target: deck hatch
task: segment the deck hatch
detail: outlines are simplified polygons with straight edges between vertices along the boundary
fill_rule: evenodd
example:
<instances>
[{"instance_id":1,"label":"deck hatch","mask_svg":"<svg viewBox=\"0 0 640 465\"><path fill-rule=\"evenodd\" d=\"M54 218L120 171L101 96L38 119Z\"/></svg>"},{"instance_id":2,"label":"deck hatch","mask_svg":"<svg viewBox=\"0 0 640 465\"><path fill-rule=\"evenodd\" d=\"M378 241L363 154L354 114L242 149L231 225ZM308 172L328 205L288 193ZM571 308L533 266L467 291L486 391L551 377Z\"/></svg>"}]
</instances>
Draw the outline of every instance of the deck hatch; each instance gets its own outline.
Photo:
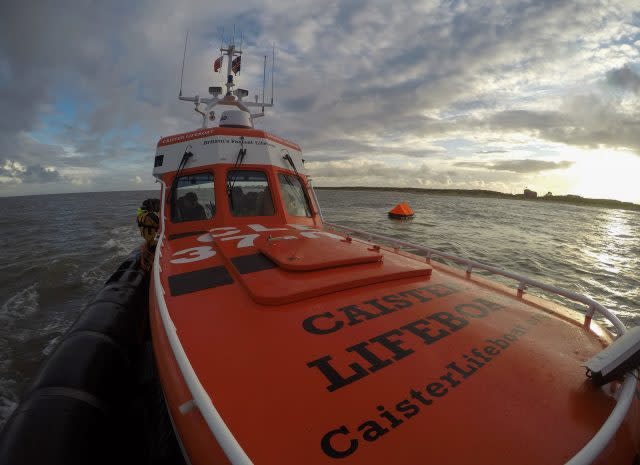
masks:
<instances>
[{"instance_id":1,"label":"deck hatch","mask_svg":"<svg viewBox=\"0 0 640 465\"><path fill-rule=\"evenodd\" d=\"M344 240L337 240L333 238L324 236L304 237L295 241L282 240L278 241L266 240L258 243L259 250L281 268L290 271L314 271L346 266L377 263L382 261L383 257L379 250L363 243L351 242Z\"/></svg>"},{"instance_id":2,"label":"deck hatch","mask_svg":"<svg viewBox=\"0 0 640 465\"><path fill-rule=\"evenodd\" d=\"M383 252L380 248L366 243L346 240L324 231L310 230L301 232L300 236L266 237L257 238L255 242L258 253L229 257L236 249L222 246L219 251L231 262L238 272L237 281L243 286L254 302L263 305L282 305L340 291L384 282L411 278L428 279L432 271L431 267L426 263ZM266 270L263 274L256 272Z\"/></svg>"}]
</instances>

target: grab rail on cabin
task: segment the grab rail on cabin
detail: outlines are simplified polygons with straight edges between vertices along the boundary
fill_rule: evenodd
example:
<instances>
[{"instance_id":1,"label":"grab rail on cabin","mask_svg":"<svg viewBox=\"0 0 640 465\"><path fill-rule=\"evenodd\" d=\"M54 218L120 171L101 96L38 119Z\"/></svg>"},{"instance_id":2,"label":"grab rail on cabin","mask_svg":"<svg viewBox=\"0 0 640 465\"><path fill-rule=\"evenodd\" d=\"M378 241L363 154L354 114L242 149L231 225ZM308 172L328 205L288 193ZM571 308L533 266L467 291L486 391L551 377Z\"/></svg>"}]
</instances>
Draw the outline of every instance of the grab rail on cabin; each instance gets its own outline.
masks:
<instances>
[{"instance_id":1,"label":"grab rail on cabin","mask_svg":"<svg viewBox=\"0 0 640 465\"><path fill-rule=\"evenodd\" d=\"M585 316L584 325L588 330L593 316L597 312L603 315L617 330L619 335L626 333L626 328L615 314L591 298L574 292L561 289L524 276L452 254L385 236L327 222L324 226L340 231L361 235L371 243L375 239L389 244L397 248L404 247L426 252L426 261L430 264L432 257L440 257L464 266L468 280L474 269L479 269L514 280L518 282L517 297L522 298L526 287L534 287L587 305L589 309ZM628 373L616 394L617 402L610 415L590 441L564 465L588 465L592 463L611 441L628 413L635 393L636 385L636 379L633 373Z\"/></svg>"}]
</instances>

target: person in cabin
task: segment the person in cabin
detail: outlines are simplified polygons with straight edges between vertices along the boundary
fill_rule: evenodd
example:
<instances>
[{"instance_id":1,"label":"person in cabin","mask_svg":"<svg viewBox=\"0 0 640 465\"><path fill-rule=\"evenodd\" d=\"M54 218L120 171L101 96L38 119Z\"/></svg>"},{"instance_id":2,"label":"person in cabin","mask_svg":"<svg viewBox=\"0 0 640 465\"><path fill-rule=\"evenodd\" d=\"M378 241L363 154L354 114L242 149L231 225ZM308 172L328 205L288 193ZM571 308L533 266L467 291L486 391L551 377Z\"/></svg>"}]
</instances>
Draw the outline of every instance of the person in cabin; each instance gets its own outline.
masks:
<instances>
[{"instance_id":1,"label":"person in cabin","mask_svg":"<svg viewBox=\"0 0 640 465\"><path fill-rule=\"evenodd\" d=\"M245 204L242 210L242 216L256 216L257 212L258 192L250 191L245 196Z\"/></svg>"},{"instance_id":2,"label":"person in cabin","mask_svg":"<svg viewBox=\"0 0 640 465\"><path fill-rule=\"evenodd\" d=\"M270 190L268 186L258 195L257 202L257 210L256 215L261 216L269 216L274 215L275 211L271 197Z\"/></svg>"},{"instance_id":3,"label":"person in cabin","mask_svg":"<svg viewBox=\"0 0 640 465\"><path fill-rule=\"evenodd\" d=\"M206 215L203 206L198 203L197 195L193 192L188 192L179 199L180 211L182 221L186 221L199 220L206 219Z\"/></svg>"},{"instance_id":4,"label":"person in cabin","mask_svg":"<svg viewBox=\"0 0 640 465\"><path fill-rule=\"evenodd\" d=\"M247 204L247 199L241 187L236 186L232 188L230 195L230 205L232 212L233 216L246 216Z\"/></svg>"}]
</instances>

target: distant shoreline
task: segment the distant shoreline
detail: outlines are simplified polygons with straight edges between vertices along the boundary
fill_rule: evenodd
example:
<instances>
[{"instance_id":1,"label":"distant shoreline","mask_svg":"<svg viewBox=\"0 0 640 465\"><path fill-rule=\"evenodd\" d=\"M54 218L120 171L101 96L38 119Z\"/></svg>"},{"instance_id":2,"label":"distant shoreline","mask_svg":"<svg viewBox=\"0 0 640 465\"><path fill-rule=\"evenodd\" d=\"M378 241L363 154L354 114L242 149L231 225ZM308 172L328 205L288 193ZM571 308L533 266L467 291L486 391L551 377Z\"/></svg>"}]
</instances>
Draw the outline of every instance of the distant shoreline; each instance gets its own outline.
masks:
<instances>
[{"instance_id":1,"label":"distant shoreline","mask_svg":"<svg viewBox=\"0 0 640 465\"><path fill-rule=\"evenodd\" d=\"M509 194L490 190L470 189L437 189L393 187L346 186L338 187L325 187L313 186L317 190L336 190L355 191L359 190L391 192L406 192L418 194L429 194L451 196L487 198L496 198L518 200L534 202L554 202L581 206L593 206L602 208L617 209L632 211L640 211L640 204L609 199L594 199L573 195L544 196L533 199L529 198L525 199L523 194ZM106 194L132 192L130 193L145 192L153 193L155 198L160 193L156 190L139 189L137 190L107 191L79 192L73 192L49 194L25 194L13 196L0 196L0 200L5 199L44 196Z\"/></svg>"},{"instance_id":2,"label":"distant shoreline","mask_svg":"<svg viewBox=\"0 0 640 465\"><path fill-rule=\"evenodd\" d=\"M601 207L634 211L640 211L640 204L609 199L594 199L573 195L544 196L535 198L525 198L523 194L509 194L490 190L456 189L437 189L415 188L391 187L375 187L359 186L349 187L314 187L318 190L346 190L350 191L359 190L393 192L405 192L419 194L431 194L453 196L496 198L520 200L524 200L532 202L553 202L576 205Z\"/></svg>"}]
</instances>

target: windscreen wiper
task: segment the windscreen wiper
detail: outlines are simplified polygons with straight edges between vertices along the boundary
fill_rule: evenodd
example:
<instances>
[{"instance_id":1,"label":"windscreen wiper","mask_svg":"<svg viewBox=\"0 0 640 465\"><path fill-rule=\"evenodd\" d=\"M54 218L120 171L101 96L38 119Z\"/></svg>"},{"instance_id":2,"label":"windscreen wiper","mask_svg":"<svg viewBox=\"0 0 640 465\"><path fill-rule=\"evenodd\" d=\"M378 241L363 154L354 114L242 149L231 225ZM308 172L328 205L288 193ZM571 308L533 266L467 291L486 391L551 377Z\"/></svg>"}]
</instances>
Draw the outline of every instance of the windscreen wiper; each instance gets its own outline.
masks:
<instances>
[{"instance_id":1,"label":"windscreen wiper","mask_svg":"<svg viewBox=\"0 0 640 465\"><path fill-rule=\"evenodd\" d=\"M169 200L172 206L174 202L175 190L176 189L179 177L187 162L194 154L189 150L193 147L190 145L186 148L179 165L177 171L172 183L169 194Z\"/></svg>"},{"instance_id":2,"label":"windscreen wiper","mask_svg":"<svg viewBox=\"0 0 640 465\"><path fill-rule=\"evenodd\" d=\"M234 165L234 170L241 165L243 161L247 151L244 147L244 136L241 136L240 139L241 148L240 148L236 158L236 161ZM232 179L227 178L227 194L231 202L231 206L233 209L232 191L236 181L235 174Z\"/></svg>"},{"instance_id":3,"label":"windscreen wiper","mask_svg":"<svg viewBox=\"0 0 640 465\"><path fill-rule=\"evenodd\" d=\"M285 154L283 157L291 166L296 174L297 175L299 176L299 174L293 160L288 152L285 152Z\"/></svg>"}]
</instances>

